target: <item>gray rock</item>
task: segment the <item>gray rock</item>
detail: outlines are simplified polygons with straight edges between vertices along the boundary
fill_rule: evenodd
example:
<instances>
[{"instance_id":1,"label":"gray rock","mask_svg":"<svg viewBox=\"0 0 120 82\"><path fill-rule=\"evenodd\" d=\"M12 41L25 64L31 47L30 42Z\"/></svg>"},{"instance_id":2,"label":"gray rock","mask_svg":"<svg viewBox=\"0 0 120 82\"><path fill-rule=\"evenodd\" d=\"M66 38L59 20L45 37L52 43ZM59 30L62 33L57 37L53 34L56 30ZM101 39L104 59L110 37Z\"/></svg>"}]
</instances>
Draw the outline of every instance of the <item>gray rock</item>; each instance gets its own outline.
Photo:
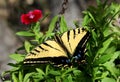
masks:
<instances>
[{"instance_id":1,"label":"gray rock","mask_svg":"<svg viewBox=\"0 0 120 82\"><path fill-rule=\"evenodd\" d=\"M13 53L14 53L14 52L18 47L20 44L20 43L16 37L15 34L10 28L7 23L5 18L0 16L0 74L4 71L9 70L11 67L7 65L8 63L13 62L15 62L9 58L9 55Z\"/></svg>"}]
</instances>

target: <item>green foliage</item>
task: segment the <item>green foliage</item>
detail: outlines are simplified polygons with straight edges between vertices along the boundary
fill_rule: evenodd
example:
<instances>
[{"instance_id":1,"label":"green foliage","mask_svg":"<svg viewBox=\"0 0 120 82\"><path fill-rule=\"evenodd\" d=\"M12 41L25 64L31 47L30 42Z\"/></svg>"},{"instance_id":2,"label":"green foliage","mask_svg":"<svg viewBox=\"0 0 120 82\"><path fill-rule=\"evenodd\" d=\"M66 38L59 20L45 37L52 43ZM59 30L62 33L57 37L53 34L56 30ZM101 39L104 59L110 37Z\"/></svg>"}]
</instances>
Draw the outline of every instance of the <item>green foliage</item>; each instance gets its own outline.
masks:
<instances>
[{"instance_id":1,"label":"green foliage","mask_svg":"<svg viewBox=\"0 0 120 82\"><path fill-rule=\"evenodd\" d=\"M53 67L54 66L48 64L35 66L31 65L32 66L24 66L22 62L24 59L25 55L17 53L9 55L11 56L9 57L16 61L16 63L9 63L8 65L12 66L12 69L3 73L3 76L7 75L5 74L10 74L11 76L10 80L4 82L52 82L119 82L120 80L120 63L116 64L115 62L117 58L120 62L120 25L118 19L119 21L120 11L120 5L115 3L111 3L110 5L107 5L107 0L103 3L102 4L100 0L96 0L97 2L97 7L92 7L94 6L89 7L86 11L83 12L84 16L82 24L89 32L91 36L87 44L86 49L87 47L86 57L85 62L86 60L86 64L78 66L79 67L63 67L59 68ZM56 22L59 18L59 16L55 16L50 23L48 31L43 35L43 34L40 29L40 22L43 22L41 21L36 23L31 26L30 30L26 31L23 31L16 33L17 35L24 36L32 38L30 41L26 41L25 40L24 45L21 49L20 47L19 50L24 50L28 53L30 52L32 48L48 39L53 39L53 37L56 33L59 34L63 33L68 30L68 27L64 18L64 16L60 16L60 26L59 30L55 33L55 26Z\"/></svg>"},{"instance_id":2,"label":"green foliage","mask_svg":"<svg viewBox=\"0 0 120 82\"><path fill-rule=\"evenodd\" d=\"M24 61L23 60L25 56L21 54L11 54L9 57L14 60L18 62Z\"/></svg>"},{"instance_id":3,"label":"green foliage","mask_svg":"<svg viewBox=\"0 0 120 82\"><path fill-rule=\"evenodd\" d=\"M119 41L118 43L120 37L118 33L116 33L115 29L120 29L117 27L115 25L113 29L113 25L112 23L116 20L114 19L120 15L120 9L118 4L112 3L110 5L106 5L106 1L105 3L101 3L100 0L96 0L98 1L98 6L97 8L93 7L89 7L86 11L83 12L85 16L84 17L83 23L82 23L84 27L85 27L90 31L91 35L91 37L88 43L88 47L87 45L88 50L86 60L87 60L89 64L87 72L88 71L89 73L87 74L91 74L93 79L92 82L96 81L105 82L116 82L120 75L120 68L116 68L116 64L114 62L120 55L120 48L118 47L119 43ZM120 62L120 59L119 60Z\"/></svg>"},{"instance_id":4,"label":"green foliage","mask_svg":"<svg viewBox=\"0 0 120 82\"><path fill-rule=\"evenodd\" d=\"M34 33L29 32L25 31L22 31L15 33L20 36L35 36Z\"/></svg>"}]
</instances>

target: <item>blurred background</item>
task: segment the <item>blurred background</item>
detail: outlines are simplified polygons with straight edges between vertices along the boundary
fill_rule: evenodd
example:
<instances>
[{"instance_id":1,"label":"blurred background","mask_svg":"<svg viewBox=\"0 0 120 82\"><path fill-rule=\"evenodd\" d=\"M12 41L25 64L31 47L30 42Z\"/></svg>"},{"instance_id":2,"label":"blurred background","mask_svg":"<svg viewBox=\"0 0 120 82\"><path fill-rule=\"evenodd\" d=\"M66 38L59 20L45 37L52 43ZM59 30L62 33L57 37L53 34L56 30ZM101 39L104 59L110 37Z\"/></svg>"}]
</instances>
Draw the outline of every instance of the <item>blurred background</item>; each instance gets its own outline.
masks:
<instances>
[{"instance_id":1,"label":"blurred background","mask_svg":"<svg viewBox=\"0 0 120 82\"><path fill-rule=\"evenodd\" d=\"M50 13L50 14L47 18L42 24L42 28L41 26L42 31L48 30L47 29L47 28L51 19L52 18L59 13L62 7L61 8L62 2L65 0L0 0L0 76L3 71L10 69L10 68L7 64L10 62L15 62L11 60L10 61L9 55L15 52L16 49L20 47L25 39L26 38L16 36L15 33L18 31L23 30L27 28L27 26L22 24L20 21L20 15L34 9L38 9L42 10L44 16L46 13ZM67 6L68 8L65 13L64 15L67 21L68 26L74 28L75 26L73 24L74 21L78 21L80 24L82 20L82 11L88 8L90 5L95 6L96 6L96 0L68 0L69 2ZM120 3L120 0L109 0L109 1L108 5L111 2L116 2ZM105 0L101 0L103 1ZM102 12L101 13L102 15Z\"/></svg>"}]
</instances>

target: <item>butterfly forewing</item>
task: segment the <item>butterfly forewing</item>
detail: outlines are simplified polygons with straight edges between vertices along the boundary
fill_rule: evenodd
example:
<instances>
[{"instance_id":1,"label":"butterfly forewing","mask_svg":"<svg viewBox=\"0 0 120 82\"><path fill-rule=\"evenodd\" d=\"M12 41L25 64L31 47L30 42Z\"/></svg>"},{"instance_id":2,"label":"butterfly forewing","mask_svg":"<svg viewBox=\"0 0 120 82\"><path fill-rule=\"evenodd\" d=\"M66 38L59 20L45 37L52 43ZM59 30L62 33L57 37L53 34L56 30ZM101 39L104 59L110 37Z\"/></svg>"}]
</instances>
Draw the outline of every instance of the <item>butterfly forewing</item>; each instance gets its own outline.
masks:
<instances>
[{"instance_id":1,"label":"butterfly forewing","mask_svg":"<svg viewBox=\"0 0 120 82\"><path fill-rule=\"evenodd\" d=\"M76 28L78 29L74 29L66 32L62 35L61 39L64 45L67 49L70 54L73 55L74 55L74 53L76 49L76 47L77 47L79 43L86 34L87 32L81 28Z\"/></svg>"},{"instance_id":2,"label":"butterfly forewing","mask_svg":"<svg viewBox=\"0 0 120 82\"><path fill-rule=\"evenodd\" d=\"M43 63L49 61L47 62L51 61L49 59L62 57L65 58L63 57L67 58L66 52L64 50L58 43L52 40L48 40L50 41L46 41L45 43L41 44L35 48L29 53L28 54L25 59L24 62L25 63L38 63L36 62L40 63Z\"/></svg>"}]
</instances>

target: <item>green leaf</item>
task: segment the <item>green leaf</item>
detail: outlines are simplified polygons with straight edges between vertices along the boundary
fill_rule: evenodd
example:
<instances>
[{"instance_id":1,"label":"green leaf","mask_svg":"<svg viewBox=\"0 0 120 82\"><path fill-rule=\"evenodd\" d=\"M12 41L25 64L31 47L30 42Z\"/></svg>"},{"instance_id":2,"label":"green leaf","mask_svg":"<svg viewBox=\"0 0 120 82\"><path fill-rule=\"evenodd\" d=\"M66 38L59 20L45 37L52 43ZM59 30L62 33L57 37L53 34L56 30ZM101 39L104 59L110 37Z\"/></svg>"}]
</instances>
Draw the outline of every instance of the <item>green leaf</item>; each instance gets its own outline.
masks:
<instances>
[{"instance_id":1,"label":"green leaf","mask_svg":"<svg viewBox=\"0 0 120 82\"><path fill-rule=\"evenodd\" d=\"M63 80L63 82L74 82L72 80L72 76L70 74L67 76L62 78Z\"/></svg>"},{"instance_id":2,"label":"green leaf","mask_svg":"<svg viewBox=\"0 0 120 82\"><path fill-rule=\"evenodd\" d=\"M94 44L98 45L97 41L98 37L96 33L95 34L94 30L90 31L92 32L92 36L94 40L96 43Z\"/></svg>"},{"instance_id":3,"label":"green leaf","mask_svg":"<svg viewBox=\"0 0 120 82\"><path fill-rule=\"evenodd\" d=\"M43 75L44 74L36 73L31 77L34 78L34 82L40 82L40 81L45 79Z\"/></svg>"},{"instance_id":4,"label":"green leaf","mask_svg":"<svg viewBox=\"0 0 120 82\"><path fill-rule=\"evenodd\" d=\"M70 68L66 70L64 71L66 72L62 73L62 77L64 77L66 74L71 72L75 70L75 68Z\"/></svg>"},{"instance_id":5,"label":"green leaf","mask_svg":"<svg viewBox=\"0 0 120 82\"><path fill-rule=\"evenodd\" d=\"M31 46L30 42L26 41L25 40L24 45L25 49L27 52L28 54L31 50L32 44Z\"/></svg>"},{"instance_id":6,"label":"green leaf","mask_svg":"<svg viewBox=\"0 0 120 82\"><path fill-rule=\"evenodd\" d=\"M116 46L112 46L110 47L109 45L109 49L108 47L104 53L110 54L114 54L114 53L116 50Z\"/></svg>"},{"instance_id":7,"label":"green leaf","mask_svg":"<svg viewBox=\"0 0 120 82\"><path fill-rule=\"evenodd\" d=\"M32 72L31 73L27 73L24 78L23 81L24 82L30 82L30 77L34 74L36 73Z\"/></svg>"},{"instance_id":8,"label":"green leaf","mask_svg":"<svg viewBox=\"0 0 120 82\"><path fill-rule=\"evenodd\" d=\"M13 67L19 68L18 65L19 64L9 63L7 64Z\"/></svg>"},{"instance_id":9,"label":"green leaf","mask_svg":"<svg viewBox=\"0 0 120 82\"><path fill-rule=\"evenodd\" d=\"M20 36L34 36L34 33L33 33L26 31L22 31L15 33Z\"/></svg>"},{"instance_id":10,"label":"green leaf","mask_svg":"<svg viewBox=\"0 0 120 82\"><path fill-rule=\"evenodd\" d=\"M35 39L38 43L38 44L42 43L41 40L42 36L43 38L43 34L44 33L40 32L40 23L38 21L33 27L33 31L35 35L34 34L35 38Z\"/></svg>"},{"instance_id":11,"label":"green leaf","mask_svg":"<svg viewBox=\"0 0 120 82\"><path fill-rule=\"evenodd\" d=\"M102 64L106 62L112 58L116 49L116 47L115 46L111 46L113 47L109 47L108 50L107 48L105 52L101 54L101 55L94 63L94 65Z\"/></svg>"},{"instance_id":12,"label":"green leaf","mask_svg":"<svg viewBox=\"0 0 120 82\"><path fill-rule=\"evenodd\" d=\"M47 82L53 82L56 81L52 78L48 78L44 81Z\"/></svg>"},{"instance_id":13,"label":"green leaf","mask_svg":"<svg viewBox=\"0 0 120 82\"><path fill-rule=\"evenodd\" d=\"M81 71L79 70L74 70L73 73L75 76L80 75Z\"/></svg>"},{"instance_id":14,"label":"green leaf","mask_svg":"<svg viewBox=\"0 0 120 82\"><path fill-rule=\"evenodd\" d=\"M95 24L96 24L96 22L94 17L89 11L88 14Z\"/></svg>"},{"instance_id":15,"label":"green leaf","mask_svg":"<svg viewBox=\"0 0 120 82\"><path fill-rule=\"evenodd\" d=\"M50 67L50 65L47 65L46 68L45 72L46 74L47 75L48 75Z\"/></svg>"},{"instance_id":16,"label":"green leaf","mask_svg":"<svg viewBox=\"0 0 120 82\"><path fill-rule=\"evenodd\" d=\"M107 78L102 79L102 81L100 82L116 82L115 79L106 77Z\"/></svg>"},{"instance_id":17,"label":"green leaf","mask_svg":"<svg viewBox=\"0 0 120 82\"><path fill-rule=\"evenodd\" d=\"M99 59L95 60L94 65L97 65L102 64L106 62L112 58L113 54L108 54L101 56Z\"/></svg>"},{"instance_id":18,"label":"green leaf","mask_svg":"<svg viewBox=\"0 0 120 82\"><path fill-rule=\"evenodd\" d=\"M36 68L37 72L42 75L46 75L45 74L43 71L43 70Z\"/></svg>"},{"instance_id":19,"label":"green leaf","mask_svg":"<svg viewBox=\"0 0 120 82\"><path fill-rule=\"evenodd\" d=\"M33 32L35 33L39 33L40 31L40 23L39 22L35 23L35 26L33 28Z\"/></svg>"},{"instance_id":20,"label":"green leaf","mask_svg":"<svg viewBox=\"0 0 120 82\"><path fill-rule=\"evenodd\" d=\"M116 51L116 53L115 51L112 57L111 61L113 61L120 56L120 51Z\"/></svg>"},{"instance_id":21,"label":"green leaf","mask_svg":"<svg viewBox=\"0 0 120 82\"><path fill-rule=\"evenodd\" d=\"M56 78L55 76L56 82L60 82L61 81L61 77L60 76L56 76Z\"/></svg>"},{"instance_id":22,"label":"green leaf","mask_svg":"<svg viewBox=\"0 0 120 82\"><path fill-rule=\"evenodd\" d=\"M25 55L19 54L13 54L9 55L10 58L18 62L20 62L24 60Z\"/></svg>"},{"instance_id":23,"label":"green leaf","mask_svg":"<svg viewBox=\"0 0 120 82\"><path fill-rule=\"evenodd\" d=\"M19 70L19 82L23 82L23 74L22 70Z\"/></svg>"},{"instance_id":24,"label":"green leaf","mask_svg":"<svg viewBox=\"0 0 120 82\"><path fill-rule=\"evenodd\" d=\"M14 74L16 73L12 73L12 78L13 82L18 82L18 79L16 75Z\"/></svg>"},{"instance_id":25,"label":"green leaf","mask_svg":"<svg viewBox=\"0 0 120 82\"><path fill-rule=\"evenodd\" d=\"M68 82L74 82L72 80L72 76L70 74L68 77Z\"/></svg>"},{"instance_id":26,"label":"green leaf","mask_svg":"<svg viewBox=\"0 0 120 82\"><path fill-rule=\"evenodd\" d=\"M68 29L64 16L61 16L60 27L60 32L63 33L67 31Z\"/></svg>"},{"instance_id":27,"label":"green leaf","mask_svg":"<svg viewBox=\"0 0 120 82\"><path fill-rule=\"evenodd\" d=\"M61 75L60 71L56 71L52 70L48 73L56 76L58 75Z\"/></svg>"},{"instance_id":28,"label":"green leaf","mask_svg":"<svg viewBox=\"0 0 120 82\"><path fill-rule=\"evenodd\" d=\"M111 38L107 39L107 40L103 42L103 47L99 49L99 52L98 50L97 54L101 54L105 52L105 51L109 46L113 39Z\"/></svg>"},{"instance_id":29,"label":"green leaf","mask_svg":"<svg viewBox=\"0 0 120 82\"><path fill-rule=\"evenodd\" d=\"M85 15L83 19L82 26L85 26L89 24L91 20L90 19L88 15Z\"/></svg>"},{"instance_id":30,"label":"green leaf","mask_svg":"<svg viewBox=\"0 0 120 82\"><path fill-rule=\"evenodd\" d=\"M38 32L40 33L35 33L35 40L39 41L38 42L38 44L42 43L42 42L44 39L43 37L44 37L42 32ZM42 39L43 39L42 41L41 39Z\"/></svg>"},{"instance_id":31,"label":"green leaf","mask_svg":"<svg viewBox=\"0 0 120 82\"><path fill-rule=\"evenodd\" d=\"M7 64L13 67L10 71L11 72L18 71L21 67L21 65L15 64L13 66L13 63L9 63Z\"/></svg>"},{"instance_id":32,"label":"green leaf","mask_svg":"<svg viewBox=\"0 0 120 82\"><path fill-rule=\"evenodd\" d=\"M52 20L48 28L49 28L47 32L48 33L52 33L55 27L56 21L58 20L58 16L55 16Z\"/></svg>"},{"instance_id":33,"label":"green leaf","mask_svg":"<svg viewBox=\"0 0 120 82\"><path fill-rule=\"evenodd\" d=\"M107 63L103 64L104 68L105 66L106 68L114 78L117 78L117 75L119 70L115 67L114 63L110 61L111 62L105 62Z\"/></svg>"},{"instance_id":34,"label":"green leaf","mask_svg":"<svg viewBox=\"0 0 120 82\"><path fill-rule=\"evenodd\" d=\"M104 73L103 71L101 78L104 78L108 76L109 74L108 70L107 72L106 70Z\"/></svg>"},{"instance_id":35,"label":"green leaf","mask_svg":"<svg viewBox=\"0 0 120 82\"><path fill-rule=\"evenodd\" d=\"M6 82L12 82L10 81L3 81Z\"/></svg>"}]
</instances>

